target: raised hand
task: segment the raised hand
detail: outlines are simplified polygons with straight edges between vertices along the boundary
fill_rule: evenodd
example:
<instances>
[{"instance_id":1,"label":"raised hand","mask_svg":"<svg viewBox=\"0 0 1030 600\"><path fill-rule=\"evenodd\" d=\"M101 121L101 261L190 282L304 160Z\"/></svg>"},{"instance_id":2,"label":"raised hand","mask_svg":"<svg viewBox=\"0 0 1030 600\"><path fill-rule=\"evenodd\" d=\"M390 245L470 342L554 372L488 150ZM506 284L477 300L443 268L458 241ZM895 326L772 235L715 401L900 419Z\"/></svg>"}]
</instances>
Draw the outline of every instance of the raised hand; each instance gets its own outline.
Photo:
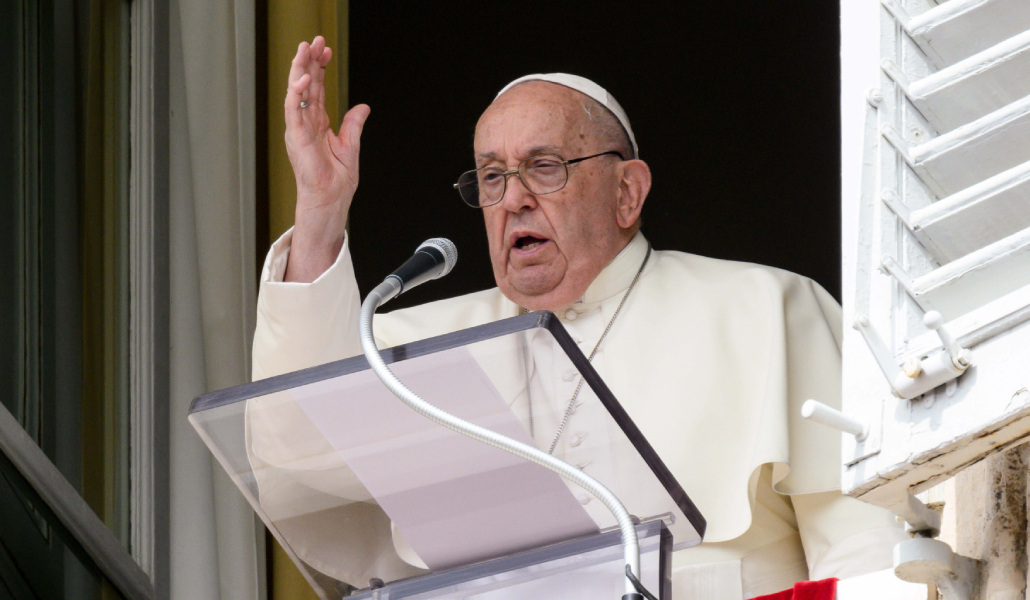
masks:
<instances>
[{"instance_id":1,"label":"raised hand","mask_svg":"<svg viewBox=\"0 0 1030 600\"><path fill-rule=\"evenodd\" d=\"M332 57L332 52L321 35L311 43L302 42L292 62L285 104L286 146L297 184L297 201L294 230L285 281L311 282L333 264L343 244L346 223L350 205L358 184L358 168L361 131L371 109L366 105L357 105L348 111L337 134L333 132L325 106L325 70Z\"/></svg>"}]
</instances>

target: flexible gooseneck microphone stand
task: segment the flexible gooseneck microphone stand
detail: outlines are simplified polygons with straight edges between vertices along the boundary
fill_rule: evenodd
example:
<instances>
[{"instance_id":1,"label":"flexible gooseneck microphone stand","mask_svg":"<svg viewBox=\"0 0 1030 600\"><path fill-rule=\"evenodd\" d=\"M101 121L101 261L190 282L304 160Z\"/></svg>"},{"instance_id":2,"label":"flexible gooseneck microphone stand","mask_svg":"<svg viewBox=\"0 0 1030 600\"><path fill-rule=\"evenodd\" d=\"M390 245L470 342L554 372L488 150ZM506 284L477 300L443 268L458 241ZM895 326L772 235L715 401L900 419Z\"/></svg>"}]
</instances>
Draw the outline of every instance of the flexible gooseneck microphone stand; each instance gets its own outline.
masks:
<instances>
[{"instance_id":1,"label":"flexible gooseneck microphone stand","mask_svg":"<svg viewBox=\"0 0 1030 600\"><path fill-rule=\"evenodd\" d=\"M640 584L640 551L634 523L628 511L615 495L598 481L573 466L538 449L464 420L442 410L423 399L405 386L389 368L383 360L376 345L372 328L373 317L378 307L395 297L402 291L403 284L398 278L388 277L385 281L371 291L362 304L359 325L361 343L366 357L372 370L391 392L412 409L435 422L468 437L515 455L542 466L575 483L595 496L612 512L616 519L621 532L624 549L626 579L624 600L657 600Z\"/></svg>"}]
</instances>

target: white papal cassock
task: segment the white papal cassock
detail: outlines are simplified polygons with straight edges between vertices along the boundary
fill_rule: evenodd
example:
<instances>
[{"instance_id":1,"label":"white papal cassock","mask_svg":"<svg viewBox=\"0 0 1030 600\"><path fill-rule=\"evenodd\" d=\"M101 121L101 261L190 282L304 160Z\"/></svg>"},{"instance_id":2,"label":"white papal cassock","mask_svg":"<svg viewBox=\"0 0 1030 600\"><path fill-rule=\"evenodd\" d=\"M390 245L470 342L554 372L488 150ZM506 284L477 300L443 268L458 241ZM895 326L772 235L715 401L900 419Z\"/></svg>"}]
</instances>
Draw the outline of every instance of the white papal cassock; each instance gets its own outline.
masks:
<instances>
[{"instance_id":1,"label":"white papal cassock","mask_svg":"<svg viewBox=\"0 0 1030 600\"><path fill-rule=\"evenodd\" d=\"M882 571L891 567L891 547L905 537L892 514L840 495L840 434L800 418L800 406L810 397L839 408L841 312L833 298L813 281L779 269L656 250L592 364L709 522L703 545L674 553L674 597L736 600L789 588L795 581L880 573L853 580L886 592L880 599L919 597ZM248 445L264 508L309 565L337 579L362 587L373 575L387 580L421 573L405 542L393 531L386 515L371 501L340 505L331 496L349 494L330 483L340 466L304 462L304 456L330 455L304 415L282 406L270 414L248 409ZM347 241L334 265L311 284L283 283L292 230L274 243L263 269L253 356L254 380L361 354L358 332L359 298ZM379 347L389 347L518 315L522 309L494 289L377 316L374 329ZM598 276L579 301L555 313L587 355L606 327L647 252L647 241L640 233ZM565 436L581 435L574 415Z\"/></svg>"}]
</instances>

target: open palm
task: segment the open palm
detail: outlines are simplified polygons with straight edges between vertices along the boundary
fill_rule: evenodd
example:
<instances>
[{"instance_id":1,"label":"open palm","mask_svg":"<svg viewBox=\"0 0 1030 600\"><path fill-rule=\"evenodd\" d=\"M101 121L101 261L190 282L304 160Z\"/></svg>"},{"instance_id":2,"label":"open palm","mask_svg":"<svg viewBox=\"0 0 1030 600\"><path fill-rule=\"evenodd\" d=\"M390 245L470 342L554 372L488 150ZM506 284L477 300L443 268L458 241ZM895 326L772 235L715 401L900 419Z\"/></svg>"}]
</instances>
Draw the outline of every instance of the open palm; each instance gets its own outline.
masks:
<instances>
[{"instance_id":1,"label":"open palm","mask_svg":"<svg viewBox=\"0 0 1030 600\"><path fill-rule=\"evenodd\" d=\"M311 43L302 42L292 63L285 105L286 134L285 139L287 150L296 178L298 194L298 212L310 210L320 212L329 209L341 213L344 220L358 183L358 168L361 130L370 111L367 105L354 106L346 115L337 134L333 132L325 105L325 70L332 57L332 52L321 35Z\"/></svg>"}]
</instances>

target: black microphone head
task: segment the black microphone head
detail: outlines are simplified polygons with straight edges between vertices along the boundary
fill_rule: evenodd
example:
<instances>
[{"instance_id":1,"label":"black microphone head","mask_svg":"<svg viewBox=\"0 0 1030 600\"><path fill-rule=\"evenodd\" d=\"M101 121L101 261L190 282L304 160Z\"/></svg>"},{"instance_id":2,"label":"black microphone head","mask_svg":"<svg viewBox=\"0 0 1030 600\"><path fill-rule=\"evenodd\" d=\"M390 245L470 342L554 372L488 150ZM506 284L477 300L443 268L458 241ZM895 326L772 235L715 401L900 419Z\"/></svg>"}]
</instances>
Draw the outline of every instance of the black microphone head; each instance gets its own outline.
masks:
<instances>
[{"instance_id":1,"label":"black microphone head","mask_svg":"<svg viewBox=\"0 0 1030 600\"><path fill-rule=\"evenodd\" d=\"M454 267L457 261L458 255L455 244L451 241L445 238L432 238L421 244L416 250L416 252L425 248L430 248L438 250L443 256L445 262L443 270L437 276L437 278L447 275Z\"/></svg>"}]
</instances>

